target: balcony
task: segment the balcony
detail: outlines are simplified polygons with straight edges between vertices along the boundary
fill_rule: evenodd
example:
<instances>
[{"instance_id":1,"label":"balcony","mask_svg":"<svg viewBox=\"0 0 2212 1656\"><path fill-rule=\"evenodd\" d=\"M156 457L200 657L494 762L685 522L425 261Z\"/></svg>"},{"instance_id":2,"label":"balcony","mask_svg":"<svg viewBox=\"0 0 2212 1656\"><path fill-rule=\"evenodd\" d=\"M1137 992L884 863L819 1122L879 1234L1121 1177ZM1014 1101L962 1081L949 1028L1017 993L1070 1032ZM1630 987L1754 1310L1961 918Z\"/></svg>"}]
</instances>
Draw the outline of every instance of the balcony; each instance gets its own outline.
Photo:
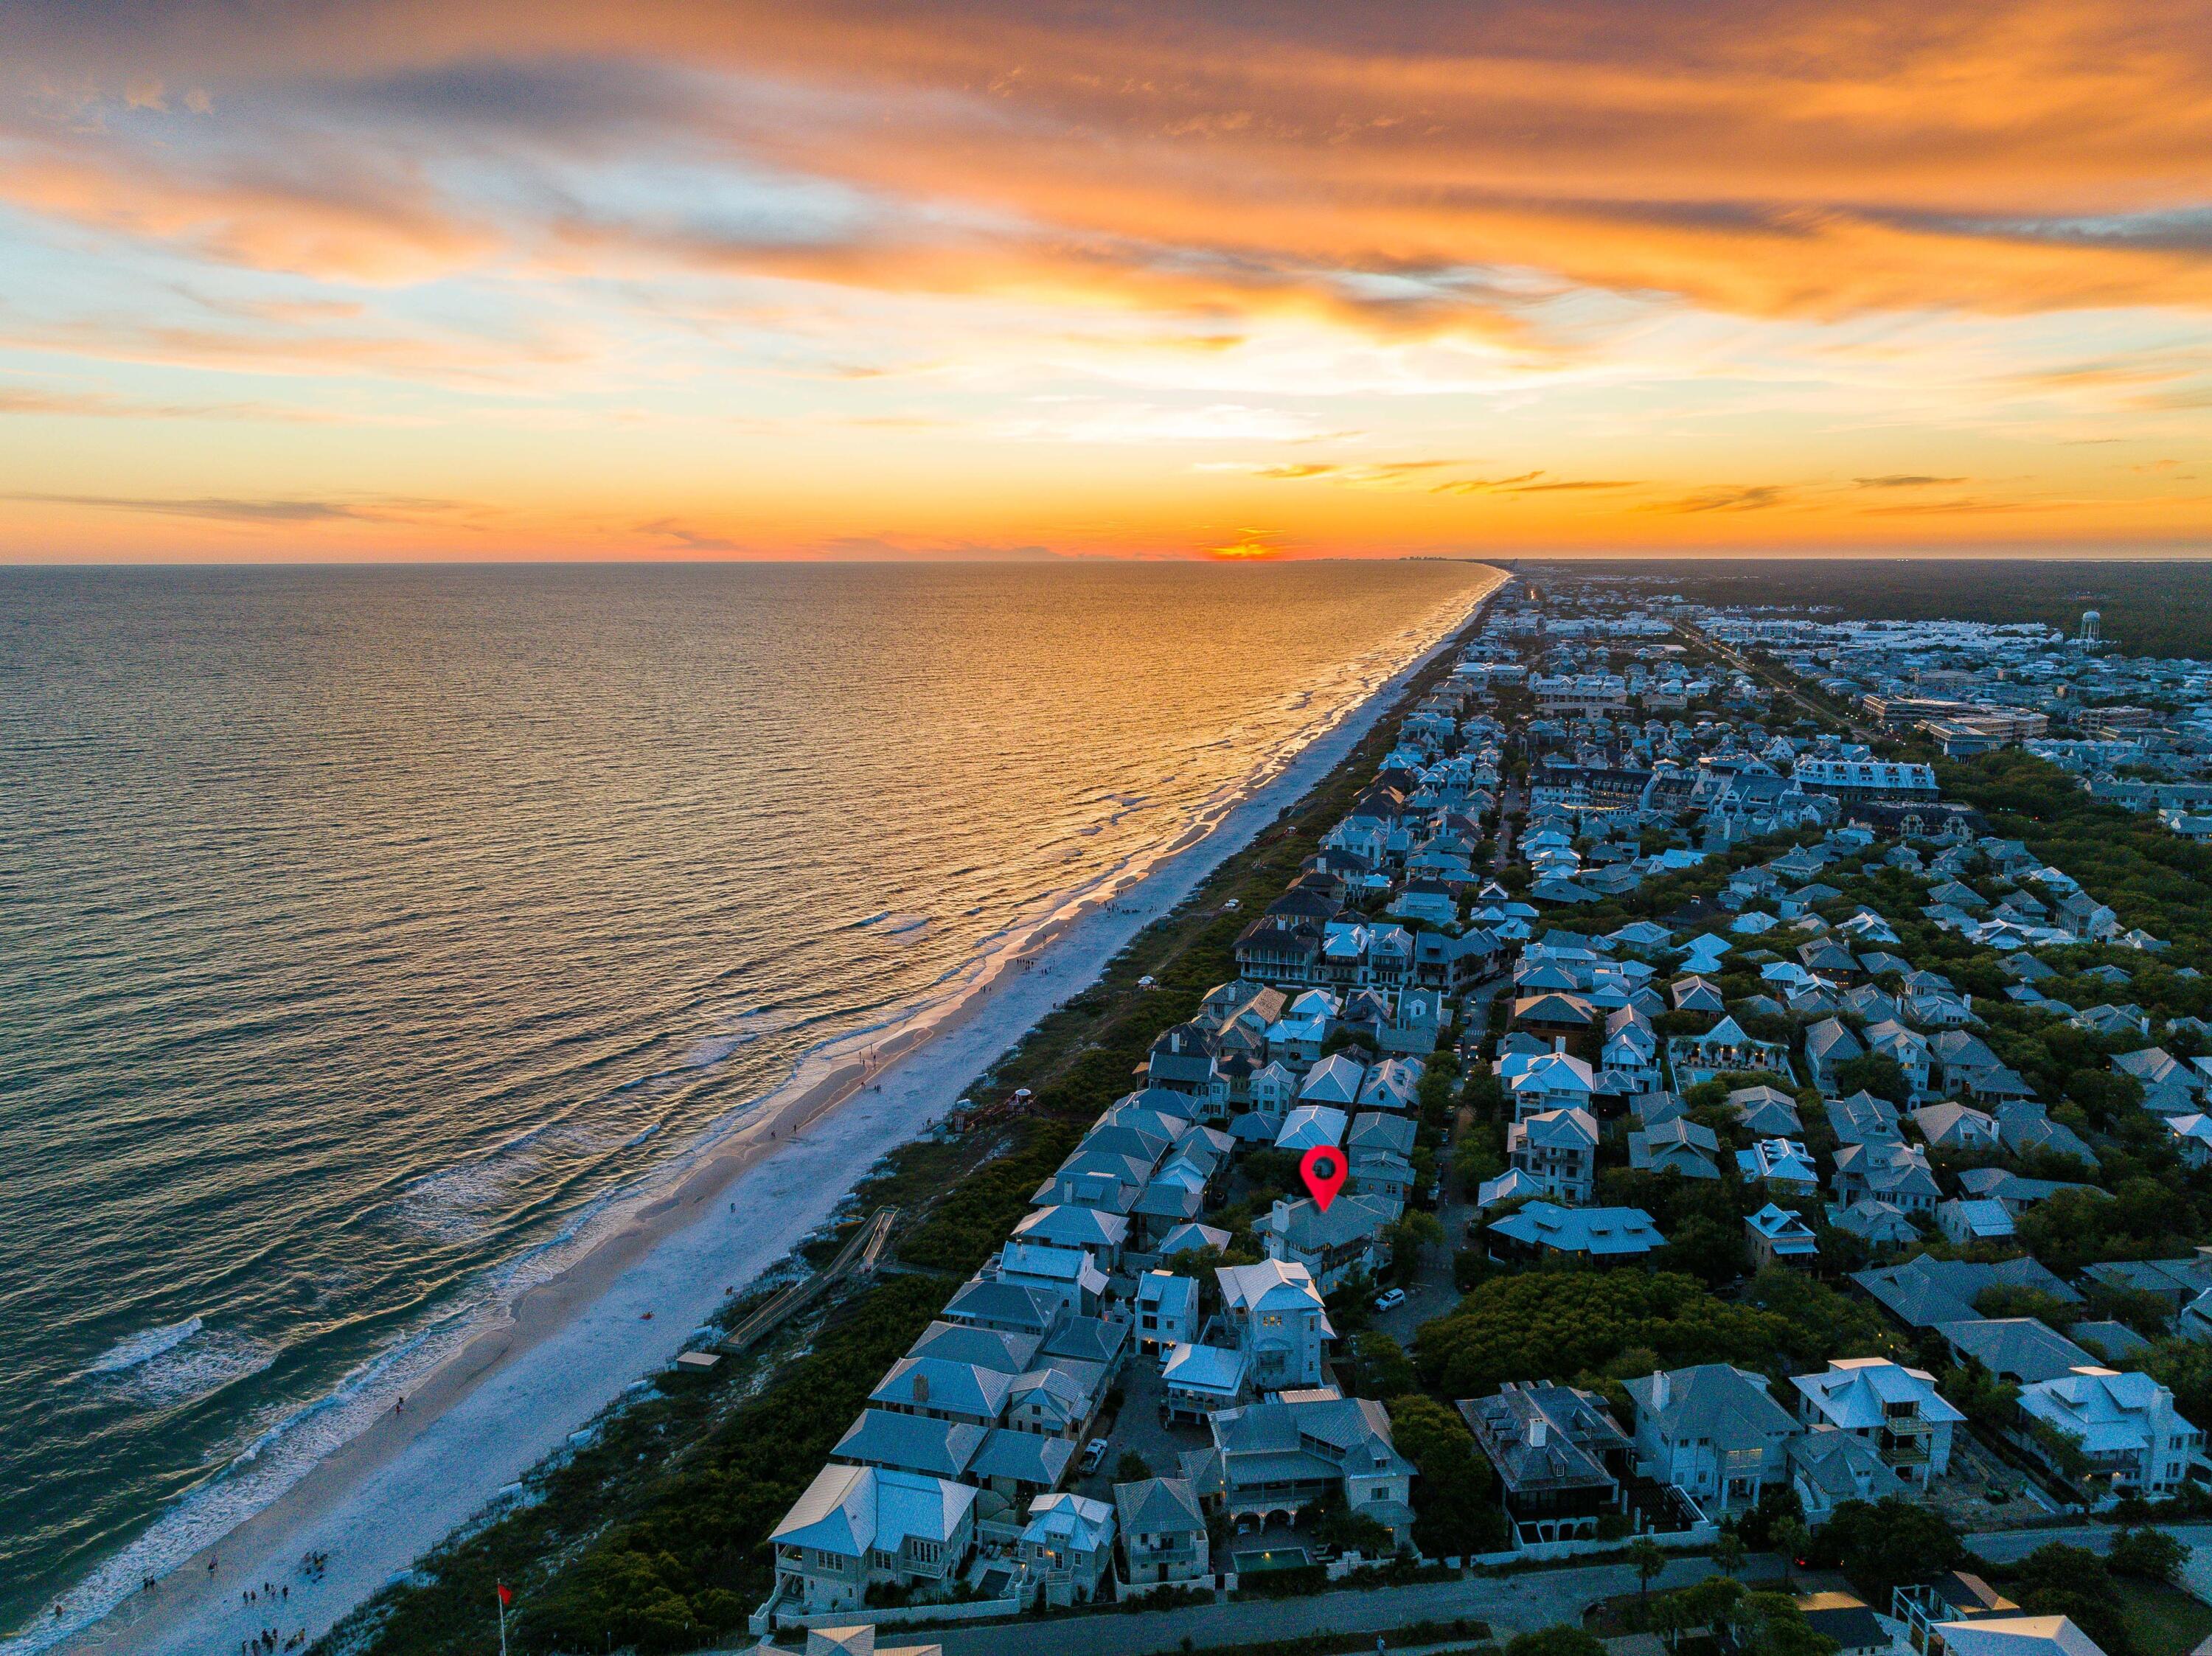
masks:
<instances>
[{"instance_id":1,"label":"balcony","mask_svg":"<svg viewBox=\"0 0 2212 1656\"><path fill-rule=\"evenodd\" d=\"M1881 1458L1892 1465L1927 1464L1933 1457L1928 1436L1919 1434L1903 1434L1886 1429L1881 1435L1880 1448Z\"/></svg>"}]
</instances>

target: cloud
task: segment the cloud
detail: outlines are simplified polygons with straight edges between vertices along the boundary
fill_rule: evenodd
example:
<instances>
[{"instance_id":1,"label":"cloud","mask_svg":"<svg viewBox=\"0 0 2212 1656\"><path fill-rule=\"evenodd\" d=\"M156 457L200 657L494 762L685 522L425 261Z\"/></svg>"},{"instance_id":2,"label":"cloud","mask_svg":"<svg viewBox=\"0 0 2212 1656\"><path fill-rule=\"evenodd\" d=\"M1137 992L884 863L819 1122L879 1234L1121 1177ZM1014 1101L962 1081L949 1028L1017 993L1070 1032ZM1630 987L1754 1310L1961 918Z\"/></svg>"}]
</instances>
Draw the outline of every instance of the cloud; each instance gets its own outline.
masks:
<instances>
[{"instance_id":1,"label":"cloud","mask_svg":"<svg viewBox=\"0 0 2212 1656\"><path fill-rule=\"evenodd\" d=\"M1959 497L1937 500L1924 500L1861 508L1864 516L1916 515L1971 515L2029 510L2031 502Z\"/></svg>"},{"instance_id":2,"label":"cloud","mask_svg":"<svg viewBox=\"0 0 2212 1656\"><path fill-rule=\"evenodd\" d=\"M163 145L107 130L57 137L0 168L0 191L27 209L188 247L215 259L398 282L538 254L550 243L586 260L651 259L902 291L1054 294L1059 300L1208 311L1222 324L1281 306L1387 333L1468 331L1504 340L1526 329L1529 300L1579 287L1770 318L2207 304L2206 156L2212 146L2212 54L2192 0L1748 1L1509 1L1474 12L1435 0L1353 14L1304 0L1255 15L1186 0L1127 7L967 0L791 7L760 0L582 0L562 7L500 0L436 9L410 0L307 0L276 14L184 3L123 28L110 3L29 8L14 47L27 86L90 78L119 106L146 61L222 91L229 146L174 149L154 104L134 112ZM566 165L612 156L633 171L673 163L836 185L869 206L858 219L794 237L750 215L730 228L587 197Z\"/></svg>"},{"instance_id":3,"label":"cloud","mask_svg":"<svg viewBox=\"0 0 2212 1656\"><path fill-rule=\"evenodd\" d=\"M113 512L185 518L234 524L262 525L353 523L380 525L416 521L462 509L455 501L392 500L373 502L290 498L197 497L193 498L142 497L33 493L17 493L5 498L32 503L79 507Z\"/></svg>"},{"instance_id":4,"label":"cloud","mask_svg":"<svg viewBox=\"0 0 2212 1656\"><path fill-rule=\"evenodd\" d=\"M1708 488L1682 497L1655 504L1647 509L1669 513L1692 514L1717 513L1745 513L1771 509L1794 504L1796 491L1787 485L1724 485Z\"/></svg>"},{"instance_id":5,"label":"cloud","mask_svg":"<svg viewBox=\"0 0 2212 1656\"><path fill-rule=\"evenodd\" d=\"M1861 489L1914 488L1936 486L1954 486L1966 482L1966 478L1906 474L1891 474L1883 476L1856 477L1853 481L1855 487Z\"/></svg>"},{"instance_id":6,"label":"cloud","mask_svg":"<svg viewBox=\"0 0 2212 1656\"><path fill-rule=\"evenodd\" d=\"M161 403L137 401L103 392L53 391L41 387L0 385L0 416L13 416L134 420L245 421L299 423L319 422L326 416L307 410L257 403Z\"/></svg>"},{"instance_id":7,"label":"cloud","mask_svg":"<svg viewBox=\"0 0 2212 1656\"><path fill-rule=\"evenodd\" d=\"M1466 479L1452 480L1435 485L1430 492L1441 494L1467 494L1509 491L1516 486L1527 484L1545 475L1540 470L1497 479Z\"/></svg>"},{"instance_id":8,"label":"cloud","mask_svg":"<svg viewBox=\"0 0 2212 1656\"><path fill-rule=\"evenodd\" d=\"M1564 492L1604 491L1639 487L1635 480L1590 479L1547 479L1547 473L1540 470L1495 479L1458 479L1435 485L1429 492L1442 494L1500 494L1512 495Z\"/></svg>"},{"instance_id":9,"label":"cloud","mask_svg":"<svg viewBox=\"0 0 2212 1656\"><path fill-rule=\"evenodd\" d=\"M638 525L638 531L672 543L688 552L740 553L748 549L740 543L705 531L697 531L673 519L665 519Z\"/></svg>"},{"instance_id":10,"label":"cloud","mask_svg":"<svg viewBox=\"0 0 2212 1656\"><path fill-rule=\"evenodd\" d=\"M1342 470L1337 464L1323 463L1304 463L1263 467L1253 474L1261 478L1291 480L1305 479L1327 476Z\"/></svg>"},{"instance_id":11,"label":"cloud","mask_svg":"<svg viewBox=\"0 0 2212 1656\"><path fill-rule=\"evenodd\" d=\"M1281 557L1283 548L1269 544L1259 535L1246 533L1219 546L1206 546L1206 556L1221 564L1262 564L1272 557Z\"/></svg>"},{"instance_id":12,"label":"cloud","mask_svg":"<svg viewBox=\"0 0 2212 1656\"><path fill-rule=\"evenodd\" d=\"M1506 488L1501 492L1514 494L1533 494L1569 491L1600 491L1634 488L1639 486L1636 480L1561 480L1563 481L1531 482Z\"/></svg>"},{"instance_id":13,"label":"cloud","mask_svg":"<svg viewBox=\"0 0 2212 1656\"><path fill-rule=\"evenodd\" d=\"M920 541L890 536L844 536L824 541L813 549L813 555L830 561L951 561L1031 562L1060 561L1064 555L1042 544L994 544L961 540Z\"/></svg>"}]
</instances>

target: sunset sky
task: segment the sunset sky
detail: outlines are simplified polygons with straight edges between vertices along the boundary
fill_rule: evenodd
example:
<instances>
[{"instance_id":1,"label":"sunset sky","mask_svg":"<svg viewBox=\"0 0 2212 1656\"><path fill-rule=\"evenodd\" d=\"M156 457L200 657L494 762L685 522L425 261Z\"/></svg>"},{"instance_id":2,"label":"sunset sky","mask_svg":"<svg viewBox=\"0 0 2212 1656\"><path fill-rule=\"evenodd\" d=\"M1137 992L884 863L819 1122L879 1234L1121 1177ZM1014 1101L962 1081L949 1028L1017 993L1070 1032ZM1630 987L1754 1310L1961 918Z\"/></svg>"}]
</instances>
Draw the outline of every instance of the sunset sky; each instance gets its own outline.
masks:
<instances>
[{"instance_id":1,"label":"sunset sky","mask_svg":"<svg viewBox=\"0 0 2212 1656\"><path fill-rule=\"evenodd\" d=\"M1070 0L0 0L0 559L1352 555L1867 549L2169 553L2212 546L2212 2L1917 0L1074 3Z\"/></svg>"}]
</instances>

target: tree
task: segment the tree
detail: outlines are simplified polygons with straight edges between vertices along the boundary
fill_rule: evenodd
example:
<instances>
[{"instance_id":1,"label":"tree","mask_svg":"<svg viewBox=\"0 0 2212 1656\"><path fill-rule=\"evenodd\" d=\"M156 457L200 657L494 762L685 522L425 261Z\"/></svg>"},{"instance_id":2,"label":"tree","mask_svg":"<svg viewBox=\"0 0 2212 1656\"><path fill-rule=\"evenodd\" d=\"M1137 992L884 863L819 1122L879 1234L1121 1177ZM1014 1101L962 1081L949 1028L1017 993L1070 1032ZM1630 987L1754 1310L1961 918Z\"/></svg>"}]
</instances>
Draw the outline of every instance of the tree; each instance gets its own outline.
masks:
<instances>
[{"instance_id":1,"label":"tree","mask_svg":"<svg viewBox=\"0 0 2212 1656\"><path fill-rule=\"evenodd\" d=\"M1649 1535L1638 1535L1632 1543L1628 1550L1629 1561L1636 1574L1639 1583L1639 1598L1648 1602L1650 1582L1663 1571L1667 1563L1667 1555Z\"/></svg>"},{"instance_id":2,"label":"tree","mask_svg":"<svg viewBox=\"0 0 2212 1656\"><path fill-rule=\"evenodd\" d=\"M2032 1615L2066 1615L2111 1656L2133 1656L2134 1647L2117 1587L2104 1561L2086 1549L2055 1543L2045 1544L2021 1561L2009 1586L2014 1598Z\"/></svg>"},{"instance_id":3,"label":"tree","mask_svg":"<svg viewBox=\"0 0 2212 1656\"><path fill-rule=\"evenodd\" d=\"M1739 1580L1725 1575L1707 1579L1668 1596L1678 1604L1684 1628L1716 1629L1733 1622L1746 1590Z\"/></svg>"},{"instance_id":4,"label":"tree","mask_svg":"<svg viewBox=\"0 0 2212 1656\"><path fill-rule=\"evenodd\" d=\"M1127 1450L1120 1456L1116 1465L1115 1477L1117 1483L1138 1483L1150 1479L1153 1475L1151 1467L1142 1456L1133 1450Z\"/></svg>"},{"instance_id":5,"label":"tree","mask_svg":"<svg viewBox=\"0 0 2212 1656\"><path fill-rule=\"evenodd\" d=\"M1747 1656L1835 1656L1838 1642L1812 1629L1793 1599L1785 1593L1752 1592L1745 1596L1738 1614L1739 1644Z\"/></svg>"},{"instance_id":6,"label":"tree","mask_svg":"<svg viewBox=\"0 0 2212 1656\"><path fill-rule=\"evenodd\" d=\"M2107 1567L2112 1573L2171 1583L2190 1555L2190 1548L2166 1531L2147 1527L2123 1532L2115 1538L2107 1557Z\"/></svg>"},{"instance_id":7,"label":"tree","mask_svg":"<svg viewBox=\"0 0 2212 1656\"><path fill-rule=\"evenodd\" d=\"M1869 1053L1843 1061L1835 1067L1834 1083L1838 1096L1847 1096L1863 1090L1900 1107L1911 1102L1911 1084L1900 1065L1893 1059L1883 1053Z\"/></svg>"},{"instance_id":8,"label":"tree","mask_svg":"<svg viewBox=\"0 0 2212 1656\"><path fill-rule=\"evenodd\" d=\"M1415 1338L1415 1365L1429 1390L1460 1397L1488 1393L1507 1379L1569 1380L1598 1372L1628 1350L1647 1348L1670 1367L1713 1362L1765 1366L1779 1352L1794 1360L1810 1362L1826 1353L1829 1331L1796 1327L1785 1317L1720 1301L1694 1278L1676 1273L1547 1271L1496 1277L1476 1284L1454 1312L1422 1325Z\"/></svg>"},{"instance_id":9,"label":"tree","mask_svg":"<svg viewBox=\"0 0 2212 1656\"><path fill-rule=\"evenodd\" d=\"M1698 1213L1688 1216L1667 1233L1669 1239L1658 1260L1665 1269L1689 1273L1717 1288L1742 1275L1747 1263L1744 1232L1740 1223L1729 1224Z\"/></svg>"},{"instance_id":10,"label":"tree","mask_svg":"<svg viewBox=\"0 0 2212 1656\"><path fill-rule=\"evenodd\" d=\"M1713 1553L1714 1562L1723 1576L1735 1577L1740 1574L1747 1555L1747 1550L1742 1538L1734 1527L1723 1529L1715 1544Z\"/></svg>"},{"instance_id":11,"label":"tree","mask_svg":"<svg viewBox=\"0 0 2212 1656\"><path fill-rule=\"evenodd\" d=\"M1821 1531L1811 1556L1815 1562L1839 1566L1869 1604L1887 1604L1898 1585L1928 1580L1960 1563L1966 1550L1955 1530L1938 1512L1895 1495L1876 1503L1850 1500L1838 1505Z\"/></svg>"},{"instance_id":12,"label":"tree","mask_svg":"<svg viewBox=\"0 0 2212 1656\"><path fill-rule=\"evenodd\" d=\"M1352 1368L1358 1395L1388 1400L1417 1390L1418 1382L1412 1362L1399 1343L1388 1334L1371 1330L1350 1341L1352 1355Z\"/></svg>"},{"instance_id":13,"label":"tree","mask_svg":"<svg viewBox=\"0 0 2212 1656\"><path fill-rule=\"evenodd\" d=\"M1605 1646L1596 1636L1572 1626L1559 1624L1539 1631L1516 1635L1504 1646L1504 1656L1605 1656Z\"/></svg>"},{"instance_id":14,"label":"tree","mask_svg":"<svg viewBox=\"0 0 2212 1656\"><path fill-rule=\"evenodd\" d=\"M1394 1446L1418 1471L1413 1491L1414 1543L1422 1553L1431 1557L1460 1556L1499 1550L1505 1543L1504 1516L1492 1498L1493 1478L1488 1460L1477 1451L1470 1433L1456 1414L1425 1395L1410 1392L1389 1402Z\"/></svg>"},{"instance_id":15,"label":"tree","mask_svg":"<svg viewBox=\"0 0 2212 1656\"><path fill-rule=\"evenodd\" d=\"M1782 1518L1771 1526L1770 1532L1773 1544L1783 1558L1783 1584L1787 1588L1791 1582L1793 1567L1810 1544L1810 1532L1802 1520L1795 1518Z\"/></svg>"},{"instance_id":16,"label":"tree","mask_svg":"<svg viewBox=\"0 0 2212 1656\"><path fill-rule=\"evenodd\" d=\"M2192 1422L2212 1418L2212 1345L2184 1337L2171 1337L2155 1342L2152 1349L2142 1356L2142 1368L2173 1392L2176 1410Z\"/></svg>"},{"instance_id":17,"label":"tree","mask_svg":"<svg viewBox=\"0 0 2212 1656\"><path fill-rule=\"evenodd\" d=\"M1435 1214L1419 1209L1407 1209L1388 1231L1392 1258L1390 1270L1393 1280L1403 1287L1412 1284L1418 1277L1424 1247L1442 1243L1445 1237L1442 1224Z\"/></svg>"}]
</instances>

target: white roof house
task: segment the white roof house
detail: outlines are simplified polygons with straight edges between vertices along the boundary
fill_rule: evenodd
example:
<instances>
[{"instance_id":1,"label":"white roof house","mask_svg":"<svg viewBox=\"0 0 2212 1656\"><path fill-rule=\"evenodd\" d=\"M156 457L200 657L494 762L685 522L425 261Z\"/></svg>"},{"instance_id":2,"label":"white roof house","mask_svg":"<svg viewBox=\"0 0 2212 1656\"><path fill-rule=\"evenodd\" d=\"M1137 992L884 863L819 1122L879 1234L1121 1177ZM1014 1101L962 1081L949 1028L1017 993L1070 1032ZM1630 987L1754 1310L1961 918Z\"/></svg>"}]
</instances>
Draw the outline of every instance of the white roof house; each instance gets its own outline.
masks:
<instances>
[{"instance_id":1,"label":"white roof house","mask_svg":"<svg viewBox=\"0 0 2212 1656\"><path fill-rule=\"evenodd\" d=\"M1321 1383L1327 1342L1335 1337L1319 1289L1304 1265L1270 1259L1252 1265L1220 1267L1215 1271L1225 1319L1237 1332L1251 1383L1265 1391Z\"/></svg>"},{"instance_id":2,"label":"white roof house","mask_svg":"<svg viewBox=\"0 0 2212 1656\"><path fill-rule=\"evenodd\" d=\"M2118 1372L2100 1367L2081 1367L2063 1376L2022 1387L2019 1405L2023 1412L2076 1441L2097 1473L2111 1479L2113 1490L2154 1495L2166 1493L2185 1481L2191 1463L2202 1453L2203 1434L2174 1410L2172 1392L2141 1372Z\"/></svg>"},{"instance_id":3,"label":"white roof house","mask_svg":"<svg viewBox=\"0 0 2212 1656\"><path fill-rule=\"evenodd\" d=\"M1800 1394L1800 1417L1811 1429L1829 1428L1850 1434L1869 1442L1902 1480L1918 1489L1947 1471L1954 1428L1966 1417L1937 1392L1931 1374L1880 1357L1832 1360L1826 1371L1791 1377L1791 1384Z\"/></svg>"},{"instance_id":4,"label":"white roof house","mask_svg":"<svg viewBox=\"0 0 2212 1656\"><path fill-rule=\"evenodd\" d=\"M1341 1144L1349 1119L1344 1110L1330 1107L1303 1103L1288 1112L1274 1139L1276 1148L1302 1152L1318 1146L1334 1147Z\"/></svg>"},{"instance_id":5,"label":"white roof house","mask_svg":"<svg viewBox=\"0 0 2212 1656\"><path fill-rule=\"evenodd\" d=\"M1939 1203L1935 1211L1938 1226L1948 1239L1961 1245L2005 1240L2017 1234L2012 1213L2004 1202L1995 1198L1952 1199Z\"/></svg>"},{"instance_id":6,"label":"white roof house","mask_svg":"<svg viewBox=\"0 0 2212 1656\"><path fill-rule=\"evenodd\" d=\"M870 1465L825 1465L769 1537L776 1550L779 1597L793 1597L811 1612L858 1608L870 1583L885 1580L905 1584L939 1581L959 1567L972 1537L975 1488L938 1477Z\"/></svg>"},{"instance_id":7,"label":"white roof house","mask_svg":"<svg viewBox=\"0 0 2212 1656\"><path fill-rule=\"evenodd\" d=\"M1187 1416L1201 1416L1217 1409L1233 1406L1243 1399L1247 1381L1247 1357L1243 1350L1186 1343L1168 1347L1161 1372L1170 1409Z\"/></svg>"},{"instance_id":8,"label":"white roof house","mask_svg":"<svg viewBox=\"0 0 2212 1656\"><path fill-rule=\"evenodd\" d=\"M1800 1216L1770 1201L1762 1210L1747 1217L1744 1222L1754 1251L1762 1265L1817 1258L1818 1251L1815 1234Z\"/></svg>"},{"instance_id":9,"label":"white roof house","mask_svg":"<svg viewBox=\"0 0 2212 1656\"><path fill-rule=\"evenodd\" d=\"M1516 1119L1553 1109L1586 1107L1595 1089L1595 1077L1589 1065L1571 1055L1556 1052L1531 1054L1513 1054L1498 1061L1498 1072L1513 1101Z\"/></svg>"},{"instance_id":10,"label":"white roof house","mask_svg":"<svg viewBox=\"0 0 2212 1656\"><path fill-rule=\"evenodd\" d=\"M1113 1507L1107 1502L1066 1492L1050 1492L1034 1498L1018 1542L1024 1559L1043 1577L1049 1603L1088 1598L1111 1563L1115 1523ZM1072 1590L1057 1593L1052 1589L1063 1586Z\"/></svg>"},{"instance_id":11,"label":"white roof house","mask_svg":"<svg viewBox=\"0 0 2212 1656\"><path fill-rule=\"evenodd\" d=\"M1138 1337L1141 1348L1151 1350L1195 1339L1199 1317L1199 1283L1193 1278L1155 1269L1138 1279L1135 1299Z\"/></svg>"},{"instance_id":12,"label":"white roof house","mask_svg":"<svg viewBox=\"0 0 2212 1656\"><path fill-rule=\"evenodd\" d=\"M978 1491L944 1479L872 1467L826 1465L771 1535L770 1541L858 1556L871 1549L895 1552L909 1536L941 1544L951 1538Z\"/></svg>"},{"instance_id":13,"label":"white roof house","mask_svg":"<svg viewBox=\"0 0 2212 1656\"><path fill-rule=\"evenodd\" d=\"M1646 1211L1635 1208L1567 1208L1541 1201L1529 1203L1516 1213L1487 1227L1493 1235L1526 1253L1575 1255L1597 1260L1640 1258L1666 1243Z\"/></svg>"},{"instance_id":14,"label":"white roof house","mask_svg":"<svg viewBox=\"0 0 2212 1656\"><path fill-rule=\"evenodd\" d=\"M2064 1615L2031 1616L2020 1615L1932 1623L1930 1649L1940 1656L2106 1656L2102 1648Z\"/></svg>"},{"instance_id":15,"label":"white roof house","mask_svg":"<svg viewBox=\"0 0 2212 1656\"><path fill-rule=\"evenodd\" d=\"M1425 1068L1417 1059L1388 1058L1368 1071L1357 1100L1362 1107L1409 1110L1414 1107L1418 1089Z\"/></svg>"},{"instance_id":16,"label":"white roof house","mask_svg":"<svg viewBox=\"0 0 2212 1656\"><path fill-rule=\"evenodd\" d=\"M1340 1052L1323 1059L1307 1073L1298 1095L1301 1102L1340 1107L1347 1110L1358 1101L1367 1072L1364 1066Z\"/></svg>"},{"instance_id":17,"label":"white roof house","mask_svg":"<svg viewBox=\"0 0 2212 1656\"><path fill-rule=\"evenodd\" d=\"M1746 1180L1764 1180L1782 1188L1808 1194L1819 1186L1820 1174L1806 1144L1783 1137L1757 1140L1749 1149L1736 1153L1739 1169Z\"/></svg>"}]
</instances>

